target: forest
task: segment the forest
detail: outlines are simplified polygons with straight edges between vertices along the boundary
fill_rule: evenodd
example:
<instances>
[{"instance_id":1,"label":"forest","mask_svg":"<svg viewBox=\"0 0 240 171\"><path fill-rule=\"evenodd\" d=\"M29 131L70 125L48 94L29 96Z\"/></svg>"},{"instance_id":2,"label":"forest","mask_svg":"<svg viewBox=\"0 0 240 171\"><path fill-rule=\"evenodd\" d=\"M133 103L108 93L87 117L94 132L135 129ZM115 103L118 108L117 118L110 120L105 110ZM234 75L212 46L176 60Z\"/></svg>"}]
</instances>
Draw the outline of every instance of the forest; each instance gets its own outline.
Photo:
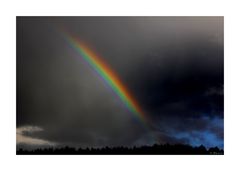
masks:
<instances>
[{"instance_id":1,"label":"forest","mask_svg":"<svg viewBox=\"0 0 240 171\"><path fill-rule=\"evenodd\" d=\"M158 145L159 144L155 144L151 146L131 147L125 147L121 146L117 147L108 147L108 146L101 148L76 148L67 146L63 147L59 147L39 148L33 150L29 150L21 148L17 149L16 155L28 155L28 154L32 155L36 154L41 155L39 154L68 155L74 154L85 155L98 155L98 154L102 155L106 154L107 155L119 155L123 154L128 155L159 155L163 154L168 155L195 155L193 154L200 155L223 155L224 153L223 149L219 149L218 147L212 147L207 149L207 148L202 145L195 147L189 145L183 144L176 144L172 145L168 144Z\"/></svg>"}]
</instances>

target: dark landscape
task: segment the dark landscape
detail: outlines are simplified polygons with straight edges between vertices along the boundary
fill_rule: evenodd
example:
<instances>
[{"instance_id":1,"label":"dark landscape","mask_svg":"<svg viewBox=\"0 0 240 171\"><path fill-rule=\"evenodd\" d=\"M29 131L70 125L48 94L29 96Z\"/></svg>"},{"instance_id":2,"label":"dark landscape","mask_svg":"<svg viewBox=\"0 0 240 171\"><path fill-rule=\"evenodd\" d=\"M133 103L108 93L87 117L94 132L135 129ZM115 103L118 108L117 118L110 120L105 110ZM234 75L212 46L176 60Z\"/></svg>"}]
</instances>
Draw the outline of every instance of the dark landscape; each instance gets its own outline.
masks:
<instances>
[{"instance_id":1,"label":"dark landscape","mask_svg":"<svg viewBox=\"0 0 240 171\"><path fill-rule=\"evenodd\" d=\"M214 147L207 149L202 145L197 147L190 146L190 145L179 144L171 145L169 144L159 145L156 144L152 146L146 146L127 148L129 147L118 147L90 148L84 148L86 149L69 147L67 146L59 148L41 148L33 150L25 150L21 149L21 148L17 150L17 154L48 154L85 154L109 154L107 155L129 154L133 155L138 154L162 154L191 155L195 154L200 155L205 155L209 154L218 155L223 155L224 151L223 150L218 148L219 147Z\"/></svg>"}]
</instances>

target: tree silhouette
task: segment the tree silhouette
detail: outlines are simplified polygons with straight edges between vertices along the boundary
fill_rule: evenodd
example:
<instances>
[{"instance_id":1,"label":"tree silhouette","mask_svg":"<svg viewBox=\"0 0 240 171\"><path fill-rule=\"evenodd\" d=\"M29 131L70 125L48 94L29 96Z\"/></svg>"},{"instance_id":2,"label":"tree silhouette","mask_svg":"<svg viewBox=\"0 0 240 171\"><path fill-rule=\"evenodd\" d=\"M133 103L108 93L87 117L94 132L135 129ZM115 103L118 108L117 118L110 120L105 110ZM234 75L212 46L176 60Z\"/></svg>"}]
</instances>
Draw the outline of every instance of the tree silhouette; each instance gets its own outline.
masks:
<instances>
[{"instance_id":1,"label":"tree silhouette","mask_svg":"<svg viewBox=\"0 0 240 171\"><path fill-rule=\"evenodd\" d=\"M202 145L198 147L194 147L189 145L183 144L176 144L172 145L168 144L158 145L160 144L154 144L153 146L129 147L122 147L124 146L116 147L108 147L108 146L101 148L84 148L86 149L78 148L78 149L71 147L68 146L55 148L52 147L48 148L40 148L33 150L26 150L21 148L17 150L17 154L70 154L168 154L166 155L173 154L184 154L182 155L193 154L203 155L210 154L219 155L219 154L223 155L225 151L221 150L217 147L213 147L208 149L208 150Z\"/></svg>"}]
</instances>

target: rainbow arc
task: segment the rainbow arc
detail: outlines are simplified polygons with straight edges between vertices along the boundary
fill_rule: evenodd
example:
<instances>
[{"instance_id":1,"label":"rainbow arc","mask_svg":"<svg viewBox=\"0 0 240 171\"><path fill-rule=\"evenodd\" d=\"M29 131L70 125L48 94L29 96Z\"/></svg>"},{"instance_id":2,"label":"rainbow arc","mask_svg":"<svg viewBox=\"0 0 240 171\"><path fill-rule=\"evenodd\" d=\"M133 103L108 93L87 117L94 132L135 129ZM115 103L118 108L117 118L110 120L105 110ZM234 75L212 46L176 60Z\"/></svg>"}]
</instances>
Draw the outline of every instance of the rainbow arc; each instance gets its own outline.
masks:
<instances>
[{"instance_id":1,"label":"rainbow arc","mask_svg":"<svg viewBox=\"0 0 240 171\"><path fill-rule=\"evenodd\" d=\"M111 88L119 98L124 104L129 111L136 117L137 117L140 122L146 127L146 118L143 111L136 100L134 98L131 94L129 90L127 88L121 81L117 75L101 58L84 44L77 39L72 36L68 35L69 36L65 36L65 38L72 48L76 50L77 52L91 67L93 69L97 72L100 77L104 79L104 80Z\"/></svg>"}]
</instances>

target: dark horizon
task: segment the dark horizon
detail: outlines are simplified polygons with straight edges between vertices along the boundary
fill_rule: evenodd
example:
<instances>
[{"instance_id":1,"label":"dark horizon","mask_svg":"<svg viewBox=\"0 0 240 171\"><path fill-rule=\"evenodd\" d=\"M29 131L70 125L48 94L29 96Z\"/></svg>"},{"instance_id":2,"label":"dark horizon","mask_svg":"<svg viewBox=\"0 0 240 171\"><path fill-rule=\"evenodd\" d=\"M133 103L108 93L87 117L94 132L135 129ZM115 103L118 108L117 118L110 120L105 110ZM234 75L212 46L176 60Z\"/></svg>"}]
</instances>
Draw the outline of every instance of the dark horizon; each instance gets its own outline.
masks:
<instances>
[{"instance_id":1,"label":"dark horizon","mask_svg":"<svg viewBox=\"0 0 240 171\"><path fill-rule=\"evenodd\" d=\"M47 154L54 155L61 154L65 155L74 154L89 155L87 154L100 155L130 155L153 155L151 154L160 155L158 154L165 155L167 154L176 155L223 155L224 153L223 149L219 149L218 147L212 147L207 149L207 148L202 145L195 147L185 144L176 144L172 145L168 144L163 144L161 145L155 144L151 146L146 146L135 147L137 146L129 147L125 147L121 146L115 147L108 147L108 146L100 148L89 147L85 148L76 148L67 146L59 147L50 147L30 149L27 150L23 148L18 148L16 153L17 155L42 154Z\"/></svg>"}]
</instances>

